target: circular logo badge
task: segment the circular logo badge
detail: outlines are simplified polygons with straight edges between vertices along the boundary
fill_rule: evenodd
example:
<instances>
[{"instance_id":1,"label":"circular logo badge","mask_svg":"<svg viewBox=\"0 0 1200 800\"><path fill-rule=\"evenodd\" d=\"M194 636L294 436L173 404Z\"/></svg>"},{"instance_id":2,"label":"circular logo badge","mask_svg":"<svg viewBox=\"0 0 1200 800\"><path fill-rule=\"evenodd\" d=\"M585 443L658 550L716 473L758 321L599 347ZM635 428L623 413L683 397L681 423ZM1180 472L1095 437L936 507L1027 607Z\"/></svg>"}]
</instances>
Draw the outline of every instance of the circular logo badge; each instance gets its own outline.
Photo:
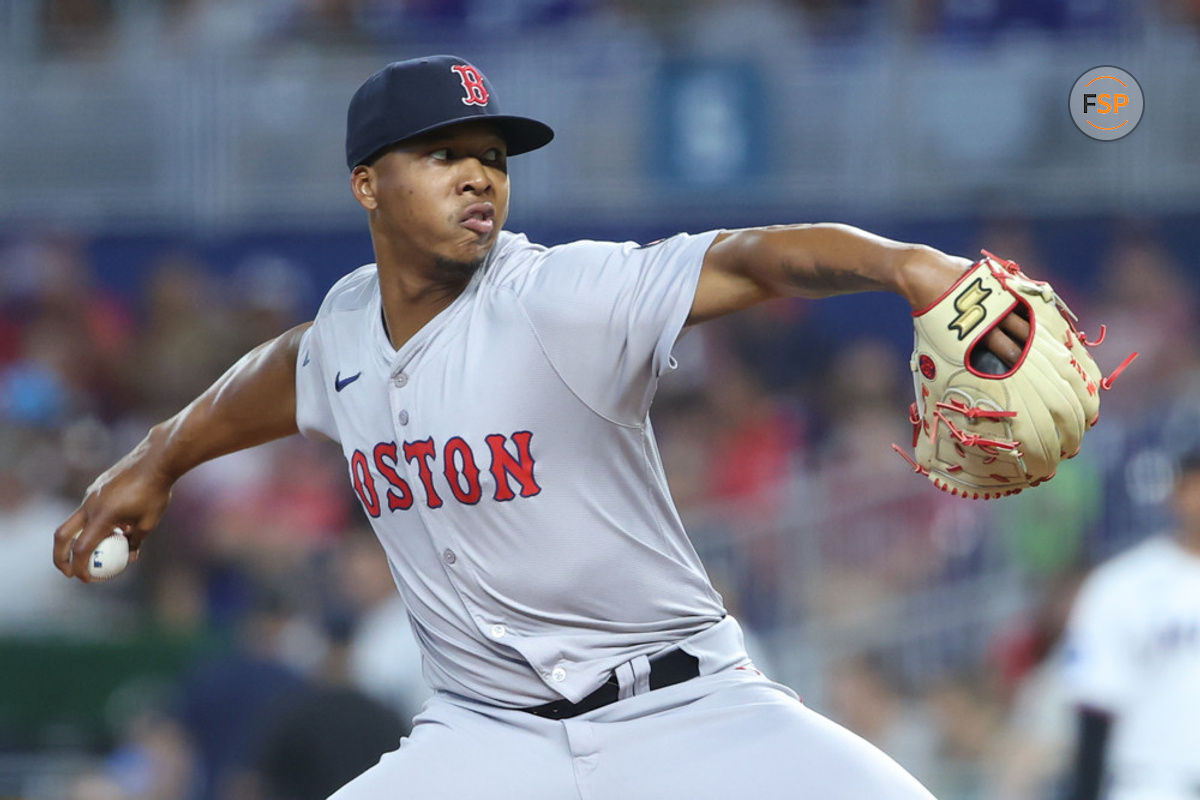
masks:
<instances>
[{"instance_id":1,"label":"circular logo badge","mask_svg":"<svg viewBox=\"0 0 1200 800\"><path fill-rule=\"evenodd\" d=\"M1142 89L1134 77L1125 70L1112 66L1097 66L1083 73L1075 82L1069 95L1069 110L1074 124L1084 133L1093 139L1108 141L1119 139L1129 134L1138 124L1143 114L1144 104Z\"/></svg>"},{"instance_id":2,"label":"circular logo badge","mask_svg":"<svg viewBox=\"0 0 1200 800\"><path fill-rule=\"evenodd\" d=\"M921 354L918 360L920 372L927 380L933 380L936 375L936 367L934 362L931 357L925 354Z\"/></svg>"}]
</instances>

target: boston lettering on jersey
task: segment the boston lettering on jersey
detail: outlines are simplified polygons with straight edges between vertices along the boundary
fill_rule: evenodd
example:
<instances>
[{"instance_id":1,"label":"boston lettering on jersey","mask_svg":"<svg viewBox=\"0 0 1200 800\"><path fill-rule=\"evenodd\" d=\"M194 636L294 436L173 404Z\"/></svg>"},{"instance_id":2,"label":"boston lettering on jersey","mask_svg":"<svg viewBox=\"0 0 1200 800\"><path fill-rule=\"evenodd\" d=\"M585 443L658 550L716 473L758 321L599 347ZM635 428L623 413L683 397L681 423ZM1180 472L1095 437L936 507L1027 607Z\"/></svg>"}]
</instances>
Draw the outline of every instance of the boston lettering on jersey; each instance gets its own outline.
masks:
<instances>
[{"instance_id":1,"label":"boston lettering on jersey","mask_svg":"<svg viewBox=\"0 0 1200 800\"><path fill-rule=\"evenodd\" d=\"M439 448L432 437L424 440L397 442L379 442L368 452L356 449L350 459L350 470L353 486L367 514L373 518L381 515L384 503L391 512L411 509L415 499L412 485L400 474L401 460L411 463L416 468L426 504L431 509L440 508L445 502L440 487L461 504L474 505L482 499L481 470L474 449L463 437L453 436ZM530 497L539 494L541 489L534 476L535 463L531 451L532 432L518 431L507 437L501 434L490 434L483 438L490 457L488 467L495 484L492 500L504 502L519 496ZM387 485L377 485L371 466Z\"/></svg>"}]
</instances>

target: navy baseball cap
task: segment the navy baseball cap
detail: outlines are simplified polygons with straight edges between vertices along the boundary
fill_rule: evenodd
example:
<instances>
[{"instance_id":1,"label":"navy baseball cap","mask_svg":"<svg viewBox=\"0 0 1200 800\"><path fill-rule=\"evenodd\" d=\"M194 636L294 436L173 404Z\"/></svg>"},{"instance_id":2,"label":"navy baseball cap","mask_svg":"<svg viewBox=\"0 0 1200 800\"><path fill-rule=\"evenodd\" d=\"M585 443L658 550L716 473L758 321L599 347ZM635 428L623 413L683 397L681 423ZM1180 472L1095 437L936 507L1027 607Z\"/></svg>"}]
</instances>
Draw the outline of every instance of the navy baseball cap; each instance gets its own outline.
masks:
<instances>
[{"instance_id":1,"label":"navy baseball cap","mask_svg":"<svg viewBox=\"0 0 1200 800\"><path fill-rule=\"evenodd\" d=\"M490 84L480 71L462 58L449 55L439 55L391 63L370 77L355 93L350 102L347 116L346 157L349 169L367 162L385 148L403 140L460 122L483 119L496 124L507 144L508 155L518 155L544 146L553 139L554 131L543 123L529 118L501 114Z\"/></svg>"}]
</instances>

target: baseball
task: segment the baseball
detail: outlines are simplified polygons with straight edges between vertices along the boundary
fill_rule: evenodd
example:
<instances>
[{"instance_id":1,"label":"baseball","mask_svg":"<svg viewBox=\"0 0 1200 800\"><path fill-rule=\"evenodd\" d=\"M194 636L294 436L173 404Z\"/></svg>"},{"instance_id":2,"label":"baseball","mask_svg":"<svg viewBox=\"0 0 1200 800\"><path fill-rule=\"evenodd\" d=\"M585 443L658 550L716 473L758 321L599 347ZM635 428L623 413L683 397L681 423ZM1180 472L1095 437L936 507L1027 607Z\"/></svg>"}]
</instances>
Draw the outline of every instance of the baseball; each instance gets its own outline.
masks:
<instances>
[{"instance_id":1,"label":"baseball","mask_svg":"<svg viewBox=\"0 0 1200 800\"><path fill-rule=\"evenodd\" d=\"M116 527L113 533L101 542L92 553L88 562L88 569L90 577L96 580L103 581L108 580L120 574L127 566L129 558L129 542L123 531Z\"/></svg>"}]
</instances>

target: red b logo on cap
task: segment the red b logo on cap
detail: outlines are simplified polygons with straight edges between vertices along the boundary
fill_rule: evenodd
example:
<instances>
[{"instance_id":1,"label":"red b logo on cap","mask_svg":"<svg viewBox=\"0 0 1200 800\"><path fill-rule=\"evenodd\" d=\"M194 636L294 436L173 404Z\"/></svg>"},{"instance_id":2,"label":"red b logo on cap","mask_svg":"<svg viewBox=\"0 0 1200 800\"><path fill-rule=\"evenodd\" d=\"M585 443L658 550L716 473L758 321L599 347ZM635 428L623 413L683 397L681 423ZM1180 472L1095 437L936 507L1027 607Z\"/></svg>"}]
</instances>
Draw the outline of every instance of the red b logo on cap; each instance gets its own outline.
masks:
<instances>
[{"instance_id":1,"label":"red b logo on cap","mask_svg":"<svg viewBox=\"0 0 1200 800\"><path fill-rule=\"evenodd\" d=\"M482 106L488 104L489 94L483 82L483 78L476 68L468 64L450 66L453 72L457 73L466 92L466 96L462 98L462 102L467 105L477 105Z\"/></svg>"}]
</instances>

